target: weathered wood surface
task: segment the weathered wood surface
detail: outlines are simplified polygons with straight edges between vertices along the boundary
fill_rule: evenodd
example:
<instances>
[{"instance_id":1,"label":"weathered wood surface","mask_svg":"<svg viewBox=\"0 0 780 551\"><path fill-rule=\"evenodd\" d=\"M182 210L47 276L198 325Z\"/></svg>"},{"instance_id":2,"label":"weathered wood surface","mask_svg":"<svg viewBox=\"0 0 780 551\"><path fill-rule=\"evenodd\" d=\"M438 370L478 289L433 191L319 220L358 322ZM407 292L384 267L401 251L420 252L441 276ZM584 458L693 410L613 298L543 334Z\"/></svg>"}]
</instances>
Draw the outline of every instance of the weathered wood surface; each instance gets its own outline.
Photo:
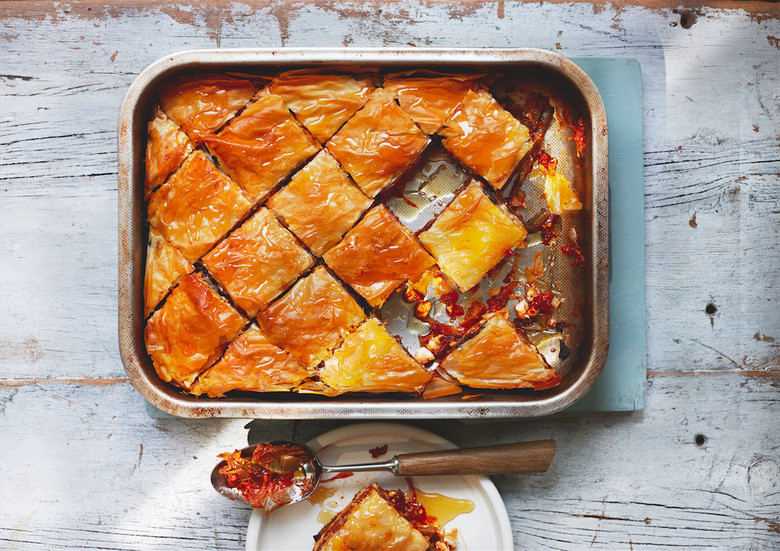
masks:
<instances>
[{"instance_id":1,"label":"weathered wood surface","mask_svg":"<svg viewBox=\"0 0 780 551\"><path fill-rule=\"evenodd\" d=\"M517 549L780 549L780 146L780 23L777 3L746 2L677 10L654 1L642 6L597 3L421 2L159 3L136 1L120 3L0 2L0 340L0 548L9 549L242 549L248 514L245 508L219 498L206 484L215 454L247 440L246 421L152 419L126 379L116 345L116 117L125 89L140 70L166 53L189 48L280 46L536 46L571 55L637 57L644 72L646 238L649 384L647 410L631 414L582 414L531 421L478 423L422 422L418 424L466 446L552 437L558 441L558 454L547 475L495 478L511 515ZM253 423L251 438L310 438L340 422Z\"/></svg>"}]
</instances>

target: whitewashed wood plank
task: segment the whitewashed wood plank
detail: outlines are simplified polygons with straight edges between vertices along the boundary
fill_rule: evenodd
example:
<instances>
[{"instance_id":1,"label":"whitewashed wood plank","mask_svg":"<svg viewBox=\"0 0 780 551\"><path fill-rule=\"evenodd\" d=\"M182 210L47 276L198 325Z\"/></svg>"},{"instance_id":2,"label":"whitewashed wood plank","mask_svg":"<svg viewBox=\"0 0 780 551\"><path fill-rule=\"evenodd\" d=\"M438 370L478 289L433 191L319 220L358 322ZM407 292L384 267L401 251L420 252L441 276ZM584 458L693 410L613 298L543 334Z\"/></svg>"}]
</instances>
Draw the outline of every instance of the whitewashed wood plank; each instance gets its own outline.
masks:
<instances>
[{"instance_id":1,"label":"whitewashed wood plank","mask_svg":"<svg viewBox=\"0 0 780 551\"><path fill-rule=\"evenodd\" d=\"M671 549L678 548L775 550L779 540L777 521L780 511L780 445L772 419L780 418L779 382L766 378L745 379L733 374L692 376L658 375L652 378L646 411L627 414L581 414L542 419L481 422L434 421L413 423L463 445L482 445L553 437L559 448L550 470L545 475L494 477L511 516L517 549ZM3 435L0 444L3 480L0 490L0 540L6 549L242 549L249 510L226 500L210 489L208 476L218 453L246 444L248 436L245 420L150 419L141 397L126 383L102 385L50 383L0 388ZM254 422L249 436L253 441L288 438L305 441L344 422ZM695 441L699 433L706 438L700 447Z\"/></svg>"}]
</instances>

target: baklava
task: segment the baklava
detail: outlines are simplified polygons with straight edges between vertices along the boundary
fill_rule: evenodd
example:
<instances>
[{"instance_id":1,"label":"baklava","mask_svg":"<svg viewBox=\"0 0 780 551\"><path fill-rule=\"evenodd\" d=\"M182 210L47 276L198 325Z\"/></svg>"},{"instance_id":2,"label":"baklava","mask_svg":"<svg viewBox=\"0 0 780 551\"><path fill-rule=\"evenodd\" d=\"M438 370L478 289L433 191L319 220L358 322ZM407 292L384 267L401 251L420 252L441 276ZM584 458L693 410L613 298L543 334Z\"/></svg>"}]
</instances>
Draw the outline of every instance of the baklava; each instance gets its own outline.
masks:
<instances>
[{"instance_id":1,"label":"baklava","mask_svg":"<svg viewBox=\"0 0 780 551\"><path fill-rule=\"evenodd\" d=\"M434 222L431 227L419 236L421 242L432 254L445 275L464 292L479 283L488 272L492 268L500 261L510 256L515 248L523 244L527 233L521 222L510 213L495 204L485 192L479 182L473 181L466 189L455 198Z\"/></svg>"},{"instance_id":2,"label":"baklava","mask_svg":"<svg viewBox=\"0 0 780 551\"><path fill-rule=\"evenodd\" d=\"M196 272L184 277L172 291L164 303L148 320L145 332L146 346L158 374L163 380L188 389L199 374L215 361L248 321L242 316L216 291L202 274Z\"/></svg>"},{"instance_id":3,"label":"baklava","mask_svg":"<svg viewBox=\"0 0 780 551\"><path fill-rule=\"evenodd\" d=\"M154 118L148 123L147 132L147 142L145 158L145 174L144 193L146 198L165 181L169 175L177 169L192 151L194 146L191 141L178 125L168 118L160 106L155 106L153 110Z\"/></svg>"},{"instance_id":4,"label":"baklava","mask_svg":"<svg viewBox=\"0 0 780 551\"><path fill-rule=\"evenodd\" d=\"M314 260L311 256L282 225L268 208L260 208L256 213L201 259L209 272L226 290L235 304L252 318L283 291L295 282L300 275L314 265Z\"/></svg>"},{"instance_id":5,"label":"baklava","mask_svg":"<svg viewBox=\"0 0 780 551\"><path fill-rule=\"evenodd\" d=\"M380 205L368 212L360 222L345 235L343 240L323 256L324 261L349 285L368 301L371 306L380 307L394 290L407 281L416 282L435 262L421 246L412 233L402 225L385 206Z\"/></svg>"},{"instance_id":6,"label":"baklava","mask_svg":"<svg viewBox=\"0 0 780 551\"><path fill-rule=\"evenodd\" d=\"M301 279L285 294L258 315L257 320L263 332L271 342L287 351L291 355L306 365L312 367L330 356L335 348L341 344L344 335L365 320L365 312L350 294L323 266L318 266L312 273Z\"/></svg>"},{"instance_id":7,"label":"baklava","mask_svg":"<svg viewBox=\"0 0 780 551\"><path fill-rule=\"evenodd\" d=\"M342 551L349 550L372 551L451 551L455 549L456 543L454 535L444 534L434 519L426 515L425 510L416 502L409 502L401 491L386 491L374 483L357 494L346 508L334 517L315 537L316 542L312 551Z\"/></svg>"},{"instance_id":8,"label":"baklava","mask_svg":"<svg viewBox=\"0 0 780 551\"><path fill-rule=\"evenodd\" d=\"M374 197L399 179L416 161L429 142L429 138L397 104L390 92L379 87L372 94L366 105L351 118L331 139L327 144L328 148L367 196Z\"/></svg>"},{"instance_id":9,"label":"baklava","mask_svg":"<svg viewBox=\"0 0 780 551\"><path fill-rule=\"evenodd\" d=\"M556 386L560 381L560 377L550 368L536 348L517 329L509 320L507 310L487 315L487 320L479 332L450 353L441 363L441 368L460 383L476 388L506 389L511 388L531 388L539 390Z\"/></svg>"}]
</instances>

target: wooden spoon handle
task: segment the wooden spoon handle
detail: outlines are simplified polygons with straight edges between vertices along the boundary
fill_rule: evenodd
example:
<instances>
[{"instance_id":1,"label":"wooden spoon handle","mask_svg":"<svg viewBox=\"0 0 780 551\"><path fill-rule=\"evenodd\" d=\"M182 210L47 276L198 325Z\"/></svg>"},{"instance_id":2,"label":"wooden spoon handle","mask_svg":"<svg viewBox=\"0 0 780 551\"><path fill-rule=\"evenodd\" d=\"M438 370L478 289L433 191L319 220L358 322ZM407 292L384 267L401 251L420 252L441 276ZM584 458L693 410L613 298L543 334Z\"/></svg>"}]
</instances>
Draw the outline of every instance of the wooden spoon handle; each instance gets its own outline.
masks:
<instances>
[{"instance_id":1,"label":"wooden spoon handle","mask_svg":"<svg viewBox=\"0 0 780 551\"><path fill-rule=\"evenodd\" d=\"M548 469L556 449L556 442L552 440L537 441L472 448L398 455L398 472L399 476L491 474L516 473L535 473L544 472Z\"/></svg>"}]
</instances>

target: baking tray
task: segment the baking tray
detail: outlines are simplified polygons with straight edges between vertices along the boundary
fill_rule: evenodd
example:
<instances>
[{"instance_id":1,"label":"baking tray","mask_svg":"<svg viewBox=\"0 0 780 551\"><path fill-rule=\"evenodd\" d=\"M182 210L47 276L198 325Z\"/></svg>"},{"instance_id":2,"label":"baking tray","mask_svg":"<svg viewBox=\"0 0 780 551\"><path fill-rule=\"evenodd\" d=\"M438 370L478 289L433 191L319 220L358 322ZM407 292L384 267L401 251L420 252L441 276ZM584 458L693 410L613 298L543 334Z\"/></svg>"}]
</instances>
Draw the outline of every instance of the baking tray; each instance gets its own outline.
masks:
<instances>
[{"instance_id":1,"label":"baking tray","mask_svg":"<svg viewBox=\"0 0 780 551\"><path fill-rule=\"evenodd\" d=\"M574 403L592 387L604 366L609 343L608 142L606 113L598 90L586 73L570 60L553 52L534 49L457 49L314 48L308 49L251 49L186 51L167 56L150 65L134 80L126 94L120 110L118 131L119 203L119 343L122 360L132 384L154 406L173 415L192 418L214 417L284 419L535 417L555 413ZM551 362L564 377L559 387L542 391L477 391L431 399L392 395L343 395L333 399L312 395L239 393L222 398L194 397L159 379L144 346L143 285L147 236L143 182L143 163L147 123L159 84L185 73L234 71L263 74L325 65L339 67L369 66L388 72L420 67L443 72L466 71L496 73L532 80L565 96L584 119L587 142L576 185L584 208L575 215L564 220L564 227L577 224L587 265L575 282L577 301L574 349L565 362ZM548 360L559 340L541 332L535 343ZM563 262L557 262L564 272L568 271Z\"/></svg>"}]
</instances>

